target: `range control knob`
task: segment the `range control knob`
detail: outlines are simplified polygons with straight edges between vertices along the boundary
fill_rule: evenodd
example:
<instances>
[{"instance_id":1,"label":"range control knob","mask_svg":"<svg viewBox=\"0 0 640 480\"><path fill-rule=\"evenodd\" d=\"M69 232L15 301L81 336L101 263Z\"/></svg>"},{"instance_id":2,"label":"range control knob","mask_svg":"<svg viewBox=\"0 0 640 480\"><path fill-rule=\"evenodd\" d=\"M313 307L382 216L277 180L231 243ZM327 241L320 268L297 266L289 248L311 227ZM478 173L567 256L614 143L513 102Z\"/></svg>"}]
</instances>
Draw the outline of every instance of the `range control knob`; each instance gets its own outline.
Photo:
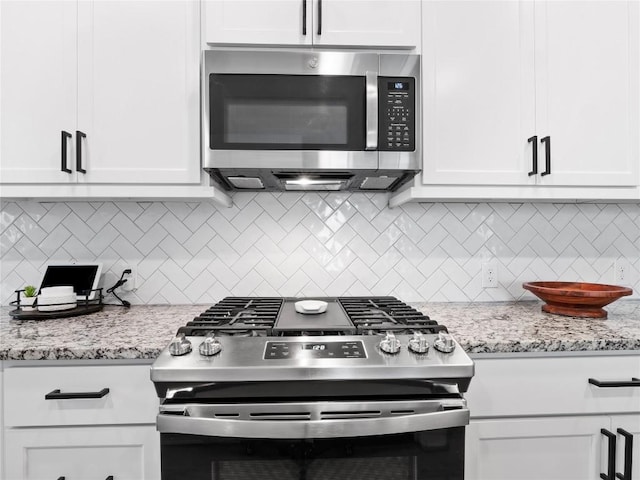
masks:
<instances>
[{"instance_id":1,"label":"range control knob","mask_svg":"<svg viewBox=\"0 0 640 480\"><path fill-rule=\"evenodd\" d=\"M401 346L400 343L392 332L387 332L385 338L381 340L379 346L382 351L389 354L395 354L399 352Z\"/></svg>"},{"instance_id":2,"label":"range control knob","mask_svg":"<svg viewBox=\"0 0 640 480\"><path fill-rule=\"evenodd\" d=\"M203 342L200 344L199 349L200 354L204 356L212 356L217 354L221 351L222 347L219 341L215 336L213 332L208 333Z\"/></svg>"},{"instance_id":3,"label":"range control knob","mask_svg":"<svg viewBox=\"0 0 640 480\"><path fill-rule=\"evenodd\" d=\"M413 337L409 341L409 349L415 353L422 354L427 353L429 349L429 345L425 336L420 332L414 332Z\"/></svg>"},{"instance_id":4,"label":"range control knob","mask_svg":"<svg viewBox=\"0 0 640 480\"><path fill-rule=\"evenodd\" d=\"M434 348L439 351L443 353L451 353L455 348L455 344L453 339L449 333L439 332L438 337L434 342Z\"/></svg>"},{"instance_id":5,"label":"range control knob","mask_svg":"<svg viewBox=\"0 0 640 480\"><path fill-rule=\"evenodd\" d=\"M184 333L180 333L171 341L168 348L169 352L172 356L179 356L184 355L192 351L192 347L191 342L185 337Z\"/></svg>"}]
</instances>

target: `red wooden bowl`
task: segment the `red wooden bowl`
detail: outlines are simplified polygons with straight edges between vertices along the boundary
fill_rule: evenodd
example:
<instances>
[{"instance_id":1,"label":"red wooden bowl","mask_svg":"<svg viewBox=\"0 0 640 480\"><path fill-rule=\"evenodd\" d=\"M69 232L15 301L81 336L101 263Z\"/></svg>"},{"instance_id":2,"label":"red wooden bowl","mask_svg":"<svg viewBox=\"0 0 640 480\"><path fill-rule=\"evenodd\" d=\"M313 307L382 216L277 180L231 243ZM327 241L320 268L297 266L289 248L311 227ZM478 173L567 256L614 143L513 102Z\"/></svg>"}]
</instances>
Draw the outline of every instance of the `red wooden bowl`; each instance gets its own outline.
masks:
<instances>
[{"instance_id":1,"label":"red wooden bowl","mask_svg":"<svg viewBox=\"0 0 640 480\"><path fill-rule=\"evenodd\" d=\"M543 282L528 282L523 284L523 288L530 291L546 303L541 307L544 312L561 315L577 317L594 318L607 318L607 312L602 308L623 296L631 295L633 292L631 288L602 284L574 282Z\"/></svg>"}]
</instances>

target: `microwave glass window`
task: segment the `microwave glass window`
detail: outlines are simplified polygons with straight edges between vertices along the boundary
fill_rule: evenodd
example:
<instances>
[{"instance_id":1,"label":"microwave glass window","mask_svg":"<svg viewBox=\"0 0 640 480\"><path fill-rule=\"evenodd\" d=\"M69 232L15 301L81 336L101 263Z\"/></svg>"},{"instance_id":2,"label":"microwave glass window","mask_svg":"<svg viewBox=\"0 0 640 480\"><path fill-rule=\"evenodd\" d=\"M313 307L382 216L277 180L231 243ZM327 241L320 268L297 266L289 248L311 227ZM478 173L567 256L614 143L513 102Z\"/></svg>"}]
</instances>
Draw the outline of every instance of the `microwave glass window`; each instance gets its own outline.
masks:
<instances>
[{"instance_id":1,"label":"microwave glass window","mask_svg":"<svg viewBox=\"0 0 640 480\"><path fill-rule=\"evenodd\" d=\"M231 99L226 103L224 138L225 144L255 144L262 145L270 143L299 145L314 144L347 144L348 109L344 104L301 100L281 100L276 103L272 100L238 99Z\"/></svg>"},{"instance_id":2,"label":"microwave glass window","mask_svg":"<svg viewBox=\"0 0 640 480\"><path fill-rule=\"evenodd\" d=\"M364 150L365 143L366 77L358 76L282 75L248 74L211 74L209 78L210 149L283 150Z\"/></svg>"}]
</instances>

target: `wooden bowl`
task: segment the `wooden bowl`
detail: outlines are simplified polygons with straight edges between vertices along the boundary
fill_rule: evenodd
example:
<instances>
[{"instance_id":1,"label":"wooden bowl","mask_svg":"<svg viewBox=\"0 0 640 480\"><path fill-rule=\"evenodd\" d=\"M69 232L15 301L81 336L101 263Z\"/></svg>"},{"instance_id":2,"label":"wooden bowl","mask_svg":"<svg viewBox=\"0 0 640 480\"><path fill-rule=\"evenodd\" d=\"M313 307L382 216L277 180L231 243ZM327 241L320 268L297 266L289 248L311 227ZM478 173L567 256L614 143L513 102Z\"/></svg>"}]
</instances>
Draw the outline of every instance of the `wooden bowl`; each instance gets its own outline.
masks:
<instances>
[{"instance_id":1,"label":"wooden bowl","mask_svg":"<svg viewBox=\"0 0 640 480\"><path fill-rule=\"evenodd\" d=\"M602 307L624 296L633 294L632 288L602 284L574 282L542 282L528 282L523 284L523 288L530 291L546 303L542 307L542 311L549 313L568 316L587 318L607 318L607 313Z\"/></svg>"}]
</instances>

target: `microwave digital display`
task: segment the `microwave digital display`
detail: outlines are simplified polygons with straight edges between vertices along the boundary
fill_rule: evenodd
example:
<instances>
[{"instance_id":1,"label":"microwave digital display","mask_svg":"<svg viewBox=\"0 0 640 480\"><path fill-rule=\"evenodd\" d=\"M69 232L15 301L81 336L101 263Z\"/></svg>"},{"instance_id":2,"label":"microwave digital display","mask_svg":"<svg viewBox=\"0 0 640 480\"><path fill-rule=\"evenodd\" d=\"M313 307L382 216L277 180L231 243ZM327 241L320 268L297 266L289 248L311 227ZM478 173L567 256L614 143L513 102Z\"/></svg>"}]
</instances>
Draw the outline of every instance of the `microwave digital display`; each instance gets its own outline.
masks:
<instances>
[{"instance_id":1,"label":"microwave digital display","mask_svg":"<svg viewBox=\"0 0 640 480\"><path fill-rule=\"evenodd\" d=\"M408 91L409 89L409 83L407 82L389 82L387 88L389 89L387 90L404 91Z\"/></svg>"}]
</instances>

